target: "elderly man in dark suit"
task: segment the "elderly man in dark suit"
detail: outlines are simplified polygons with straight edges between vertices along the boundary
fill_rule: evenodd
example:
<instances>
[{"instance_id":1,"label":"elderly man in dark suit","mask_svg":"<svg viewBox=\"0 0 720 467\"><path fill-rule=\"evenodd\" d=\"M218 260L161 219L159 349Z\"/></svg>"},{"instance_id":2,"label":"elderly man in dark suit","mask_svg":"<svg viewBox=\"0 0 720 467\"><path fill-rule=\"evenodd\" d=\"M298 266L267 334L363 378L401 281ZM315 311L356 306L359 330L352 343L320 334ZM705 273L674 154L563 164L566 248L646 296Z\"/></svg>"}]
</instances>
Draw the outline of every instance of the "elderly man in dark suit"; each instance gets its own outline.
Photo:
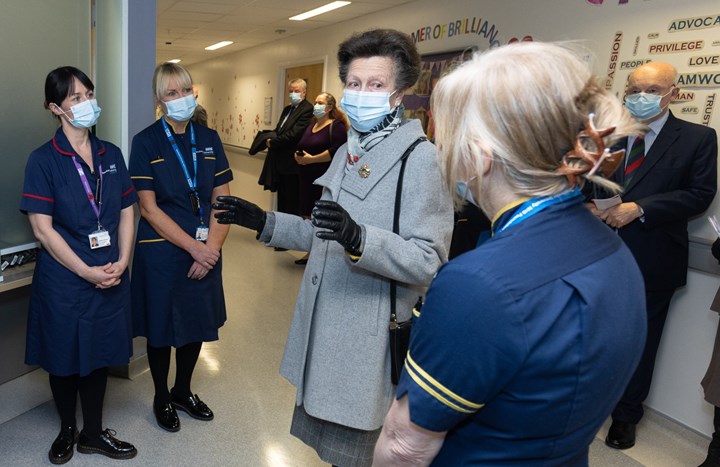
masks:
<instances>
[{"instance_id":1,"label":"elderly man in dark suit","mask_svg":"<svg viewBox=\"0 0 720 467\"><path fill-rule=\"evenodd\" d=\"M676 71L671 64L660 62L651 62L636 69L630 76L625 98L625 106L639 120L648 125L648 132L643 136L629 138L626 145L625 167L617 170L613 179L625 188L617 205L601 210L590 203L590 209L603 221L616 229L633 254L643 274L646 299L648 326L647 339L641 360L621 399L612 414L613 421L605 441L609 447L626 450L635 444L635 429L643 414L642 404L649 392L658 348L671 300L676 288L686 284L688 260L688 219L705 211L711 203L716 193L717 136L715 131L711 128L677 119L667 107L680 91L675 85Z\"/></svg>"},{"instance_id":2,"label":"elderly man in dark suit","mask_svg":"<svg viewBox=\"0 0 720 467\"><path fill-rule=\"evenodd\" d=\"M266 141L268 152L259 182L271 191L277 191L278 200L277 211L297 215L299 191L298 168L294 158L294 154L297 145L313 116L313 106L305 99L307 84L303 79L294 79L289 82L288 90L291 104L284 108L274 131L275 135Z\"/></svg>"}]
</instances>

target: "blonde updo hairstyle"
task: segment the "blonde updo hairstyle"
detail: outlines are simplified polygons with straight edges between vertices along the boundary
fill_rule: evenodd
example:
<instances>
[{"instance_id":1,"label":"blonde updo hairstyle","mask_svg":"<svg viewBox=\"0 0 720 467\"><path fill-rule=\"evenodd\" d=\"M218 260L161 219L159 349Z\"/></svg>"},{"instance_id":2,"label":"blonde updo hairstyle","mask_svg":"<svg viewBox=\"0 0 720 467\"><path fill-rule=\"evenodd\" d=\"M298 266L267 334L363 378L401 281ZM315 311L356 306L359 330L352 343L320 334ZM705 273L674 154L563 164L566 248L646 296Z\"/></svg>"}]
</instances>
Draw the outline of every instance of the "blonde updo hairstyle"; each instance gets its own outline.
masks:
<instances>
[{"instance_id":1,"label":"blonde updo hairstyle","mask_svg":"<svg viewBox=\"0 0 720 467\"><path fill-rule=\"evenodd\" d=\"M594 113L594 124L597 130L615 126L615 131L603 139L607 148L625 136L643 133L644 125L636 123L617 98L602 88L575 46L568 44L526 42L499 47L478 54L440 80L432 95L432 106L440 164L456 205L460 207L463 201L453 188L457 180L467 181L476 193L481 193L483 168L482 153L492 158L491 170L499 170L513 192L520 196L535 197L556 194L569 188L568 177L555 171L562 165L563 156L574 147L579 132L584 129L589 114ZM611 190L620 190L617 185L599 176L587 177Z\"/></svg>"}]
</instances>

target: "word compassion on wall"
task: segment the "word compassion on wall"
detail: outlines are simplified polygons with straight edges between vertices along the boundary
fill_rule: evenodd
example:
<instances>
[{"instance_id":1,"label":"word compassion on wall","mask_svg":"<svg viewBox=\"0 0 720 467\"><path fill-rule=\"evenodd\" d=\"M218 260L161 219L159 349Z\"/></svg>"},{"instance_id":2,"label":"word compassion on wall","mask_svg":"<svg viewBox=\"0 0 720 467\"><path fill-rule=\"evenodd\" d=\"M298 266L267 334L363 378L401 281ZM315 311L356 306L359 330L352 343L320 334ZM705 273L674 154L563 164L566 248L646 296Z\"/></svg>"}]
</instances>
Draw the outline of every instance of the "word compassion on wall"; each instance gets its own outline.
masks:
<instances>
[{"instance_id":1,"label":"word compassion on wall","mask_svg":"<svg viewBox=\"0 0 720 467\"><path fill-rule=\"evenodd\" d=\"M716 104L716 89L720 88L720 55L717 49L720 43L708 29L720 27L720 14L673 19L656 30L628 37L620 30L612 35L610 47L610 57L605 78L605 88L609 90L615 89L618 96L624 94L624 87L631 72L637 67L654 60L671 62L679 71L676 83L681 90L678 96L672 103L673 111L686 116L700 124L711 125Z\"/></svg>"}]
</instances>

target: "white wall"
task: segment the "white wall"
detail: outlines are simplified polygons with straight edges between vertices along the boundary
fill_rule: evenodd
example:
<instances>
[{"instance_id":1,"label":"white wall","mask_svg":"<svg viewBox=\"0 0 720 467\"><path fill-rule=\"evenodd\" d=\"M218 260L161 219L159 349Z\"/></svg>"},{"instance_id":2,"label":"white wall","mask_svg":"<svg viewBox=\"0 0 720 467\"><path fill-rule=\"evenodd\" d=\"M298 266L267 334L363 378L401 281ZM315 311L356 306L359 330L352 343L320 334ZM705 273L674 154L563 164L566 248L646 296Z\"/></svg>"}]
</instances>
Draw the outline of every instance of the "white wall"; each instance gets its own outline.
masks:
<instances>
[{"instance_id":1,"label":"white wall","mask_svg":"<svg viewBox=\"0 0 720 467\"><path fill-rule=\"evenodd\" d=\"M49 3L43 0L4 0L0 17L0 32L3 44L0 48L0 60L3 64L0 91L3 109L0 136L5 143L5 150L0 159L0 247L9 247L35 241L26 218L18 209L22 191L25 164L31 151L52 138L59 124L49 111L43 108L45 79L49 72L58 67L68 65L78 67L90 76L90 9L89 0L72 0Z\"/></svg>"},{"instance_id":2,"label":"white wall","mask_svg":"<svg viewBox=\"0 0 720 467\"><path fill-rule=\"evenodd\" d=\"M208 110L211 125L217 129L226 143L247 147L258 128L267 127L255 122L262 119L264 97L272 96L277 103L283 88L281 71L286 67L327 58L326 89L340 98L342 89L337 76L336 45L353 32L378 27L396 28L414 34L427 27L440 32L442 36L417 43L421 54L464 49L472 45L484 51L492 40L504 45L512 38L531 36L535 40L582 40L595 54L594 70L604 78L613 70L611 89L621 95L625 82L633 67L620 68L622 63L650 59L672 62L681 73L694 72L720 73L720 65L691 67L690 58L696 56L717 56L720 52L720 27L670 31L675 19L720 15L720 4L715 0L630 0L624 5L617 0L604 0L600 6L585 0L487 0L480 2L473 0L420 0L346 23L332 26L191 66L190 70L200 89L200 101ZM678 293L673 303L662 344L653 388L647 403L652 408L690 427L706 434L711 433L711 407L703 401L699 384L709 359L718 317L707 309L720 281L717 276L690 270L687 286ZM684 88L694 93L694 100L672 104L673 112L682 118L699 123L703 121L706 99L718 90L714 88ZM698 41L704 41L702 49L658 54L649 52L650 44ZM448 23L465 20L485 27L489 34L463 33L450 37ZM690 230L706 244L713 239L704 219L697 219ZM612 48L618 32L622 32L622 39L614 57ZM717 128L719 119L713 114L708 123ZM277 120L278 108L276 104L272 120ZM522 98L523 89L518 89L518 98ZM696 113L683 113L688 108ZM720 211L713 205L711 212Z\"/></svg>"},{"instance_id":3,"label":"white wall","mask_svg":"<svg viewBox=\"0 0 720 467\"><path fill-rule=\"evenodd\" d=\"M156 0L98 0L96 4L96 83L98 101L103 110L97 126L97 136L120 147L127 162L129 156L131 139L138 132L154 121L154 106L151 83L155 64L155 35Z\"/></svg>"}]
</instances>

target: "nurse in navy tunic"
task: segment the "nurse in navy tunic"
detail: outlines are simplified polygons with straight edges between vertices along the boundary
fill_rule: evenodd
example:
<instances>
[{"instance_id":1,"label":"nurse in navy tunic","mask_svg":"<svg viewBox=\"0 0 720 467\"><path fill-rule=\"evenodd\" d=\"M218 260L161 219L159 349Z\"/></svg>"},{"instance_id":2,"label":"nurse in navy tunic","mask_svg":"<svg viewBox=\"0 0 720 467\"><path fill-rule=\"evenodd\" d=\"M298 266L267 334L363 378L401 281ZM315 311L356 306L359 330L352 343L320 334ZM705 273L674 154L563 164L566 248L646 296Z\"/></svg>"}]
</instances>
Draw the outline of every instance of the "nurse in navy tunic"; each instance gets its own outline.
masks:
<instances>
[{"instance_id":1,"label":"nurse in navy tunic","mask_svg":"<svg viewBox=\"0 0 720 467\"><path fill-rule=\"evenodd\" d=\"M591 72L585 50L551 43L527 42L487 49L442 78L434 89L432 99L439 162L458 208L467 199L492 220L490 237L473 250L457 256L438 271L415 323L401 379L375 449L374 466L421 465L443 466L588 467L589 446L621 396L643 352L647 328L642 274L628 246L584 206L580 185L593 182L619 194L621 187L607 179L622 160L622 153L608 149L629 134L645 131Z\"/></svg>"},{"instance_id":2,"label":"nurse in navy tunic","mask_svg":"<svg viewBox=\"0 0 720 467\"><path fill-rule=\"evenodd\" d=\"M154 96L164 116L134 137L130 156L130 174L139 194L141 219L139 224L132 269L132 300L134 335L147 337L147 353L155 390L153 410L158 425L167 431L176 432L181 428L176 408L199 420L213 420L213 413L199 397L191 391L191 378L203 342L218 340L218 330L227 320L222 283L221 249L230 228L220 224L211 215L211 205L217 196L228 194L232 174L218 134L213 130L190 121L197 104L193 95L192 80L188 72L178 64L164 63L156 68L153 79ZM168 387L171 347L176 347L176 377L172 391Z\"/></svg>"},{"instance_id":3,"label":"nurse in navy tunic","mask_svg":"<svg viewBox=\"0 0 720 467\"><path fill-rule=\"evenodd\" d=\"M117 459L127 459L136 456L135 447L114 437L114 430L102 430L102 413L108 366L126 364L132 352L129 276L127 271L134 232L133 205L138 200L120 150L112 144L98 139L88 131L95 123L100 113L94 94L94 85L83 72L73 67L65 66L48 73L45 85L45 105L59 120L61 125L52 139L32 152L27 162L20 210L27 214L35 236L42 245L34 270L27 329L26 364L40 366L48 372L52 392L61 420L61 429L49 452L49 460L55 464L65 463L72 458L74 443L80 453L98 453ZM78 392L83 412L83 429L78 436L75 413Z\"/></svg>"}]
</instances>

